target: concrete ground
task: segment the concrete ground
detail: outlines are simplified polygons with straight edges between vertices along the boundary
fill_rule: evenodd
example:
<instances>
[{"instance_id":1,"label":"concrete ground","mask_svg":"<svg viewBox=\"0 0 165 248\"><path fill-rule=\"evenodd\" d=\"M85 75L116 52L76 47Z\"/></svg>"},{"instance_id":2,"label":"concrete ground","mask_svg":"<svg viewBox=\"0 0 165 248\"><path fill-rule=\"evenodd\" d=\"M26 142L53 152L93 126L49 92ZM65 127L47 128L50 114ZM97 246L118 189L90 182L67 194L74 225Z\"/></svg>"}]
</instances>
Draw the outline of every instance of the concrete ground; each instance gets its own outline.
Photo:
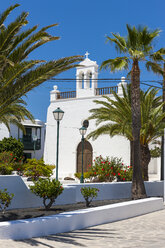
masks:
<instances>
[{"instance_id":1,"label":"concrete ground","mask_svg":"<svg viewBox=\"0 0 165 248\"><path fill-rule=\"evenodd\" d=\"M141 216L121 221L92 227L82 230L77 230L72 232L55 235L39 238L34 238L27 240L18 241L8 240L0 240L0 248L27 248L31 247L46 248L74 248L78 247L97 248L105 248L109 247L118 248L165 248L165 208L163 210Z\"/></svg>"}]
</instances>

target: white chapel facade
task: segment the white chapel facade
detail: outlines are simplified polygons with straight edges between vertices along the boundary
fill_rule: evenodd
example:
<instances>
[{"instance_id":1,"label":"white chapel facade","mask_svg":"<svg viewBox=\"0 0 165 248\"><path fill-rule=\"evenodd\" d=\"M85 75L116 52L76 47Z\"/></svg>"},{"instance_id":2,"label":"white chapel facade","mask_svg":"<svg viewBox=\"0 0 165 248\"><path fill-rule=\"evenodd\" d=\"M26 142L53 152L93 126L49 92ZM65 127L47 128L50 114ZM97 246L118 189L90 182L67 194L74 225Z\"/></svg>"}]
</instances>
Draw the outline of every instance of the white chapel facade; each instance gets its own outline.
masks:
<instances>
[{"instance_id":1,"label":"white chapel facade","mask_svg":"<svg viewBox=\"0 0 165 248\"><path fill-rule=\"evenodd\" d=\"M86 53L86 57L79 65L76 70L76 91L64 92L60 92L55 85L54 88L50 93L50 104L47 111L46 134L45 138L44 159L45 163L55 165L56 161L56 153L57 131L57 123L53 116L53 111L59 107L64 111L64 115L62 121L60 121L59 136L59 158L58 173L60 181L66 177L74 177L74 172L81 172L81 159L82 155L81 136L79 132L84 120L86 120L90 115L89 110L98 107L92 100L103 100L102 95L106 95L113 98L112 91L114 91L122 97L122 86L120 85L126 86L125 78L123 76L120 83L117 86L111 87L98 88L98 66L96 62L89 59L88 57L89 53ZM91 164L95 157L100 155L105 156L122 158L125 164L129 165L130 157L130 150L129 141L123 137L119 136L111 137L108 135L103 135L95 140L90 139L85 141L84 154L84 171L86 171L89 164ZM86 135L96 129L95 120L90 120Z\"/></svg>"}]
</instances>

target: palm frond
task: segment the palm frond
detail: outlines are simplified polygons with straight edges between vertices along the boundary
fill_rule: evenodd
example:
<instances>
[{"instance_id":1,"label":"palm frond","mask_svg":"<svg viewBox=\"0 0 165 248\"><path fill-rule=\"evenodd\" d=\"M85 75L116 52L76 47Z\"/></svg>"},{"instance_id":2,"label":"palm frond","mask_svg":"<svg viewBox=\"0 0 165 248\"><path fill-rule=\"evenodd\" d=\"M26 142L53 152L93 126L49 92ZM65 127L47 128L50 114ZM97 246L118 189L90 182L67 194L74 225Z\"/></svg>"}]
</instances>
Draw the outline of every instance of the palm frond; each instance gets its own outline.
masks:
<instances>
[{"instance_id":1,"label":"palm frond","mask_svg":"<svg viewBox=\"0 0 165 248\"><path fill-rule=\"evenodd\" d=\"M111 72L115 72L117 70L123 70L123 69L127 70L129 67L129 59L126 57L118 57L114 59L109 59L103 62L102 63L100 67L100 71L102 69L107 69L111 71Z\"/></svg>"}]
</instances>

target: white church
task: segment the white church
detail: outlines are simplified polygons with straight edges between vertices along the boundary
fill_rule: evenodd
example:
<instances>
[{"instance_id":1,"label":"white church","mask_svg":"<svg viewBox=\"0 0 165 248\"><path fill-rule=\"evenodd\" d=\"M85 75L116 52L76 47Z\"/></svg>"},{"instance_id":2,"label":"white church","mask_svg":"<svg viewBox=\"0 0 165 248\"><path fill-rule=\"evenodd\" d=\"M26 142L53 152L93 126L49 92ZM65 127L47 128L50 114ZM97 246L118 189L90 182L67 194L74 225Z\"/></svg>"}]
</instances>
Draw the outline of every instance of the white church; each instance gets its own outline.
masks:
<instances>
[{"instance_id":1,"label":"white church","mask_svg":"<svg viewBox=\"0 0 165 248\"><path fill-rule=\"evenodd\" d=\"M79 65L76 70L76 91L60 92L56 85L50 93L50 104L47 113L46 132L44 152L44 159L47 164L56 164L56 154L57 132L57 122L54 118L53 111L59 108L65 112L63 118L60 122L59 129L59 156L58 175L60 180L62 180L66 177L74 177L74 172L81 172L82 162L82 148L81 137L79 130L82 126L83 122L90 116L89 110L96 107L96 104L92 100L101 100L103 94L113 98L112 90L116 92L122 97L122 89L121 85L126 86L125 78L123 76L120 83L117 86L111 87L98 88L98 66L96 62L89 59L88 57L89 53L86 53L86 58ZM129 166L130 156L130 152L129 141L120 136L111 137L107 135L103 135L93 142L92 138L84 143L83 161L84 171L86 171L89 164L91 164L95 157L101 155L104 157L111 156L122 158L125 164ZM156 158L151 160L149 167L149 176L150 180L160 180L160 158ZM96 129L95 120L90 120L86 135Z\"/></svg>"}]
</instances>

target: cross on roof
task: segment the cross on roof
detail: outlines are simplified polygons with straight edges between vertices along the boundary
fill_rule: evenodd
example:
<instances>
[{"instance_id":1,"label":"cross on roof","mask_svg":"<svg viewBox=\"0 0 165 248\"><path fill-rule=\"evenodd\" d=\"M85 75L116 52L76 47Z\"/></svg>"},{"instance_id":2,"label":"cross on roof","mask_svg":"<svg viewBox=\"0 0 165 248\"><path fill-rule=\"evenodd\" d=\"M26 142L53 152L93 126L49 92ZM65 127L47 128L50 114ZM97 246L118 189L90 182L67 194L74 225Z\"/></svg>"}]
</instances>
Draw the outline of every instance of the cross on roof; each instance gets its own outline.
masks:
<instances>
[{"instance_id":1,"label":"cross on roof","mask_svg":"<svg viewBox=\"0 0 165 248\"><path fill-rule=\"evenodd\" d=\"M88 50L85 54L86 58L88 58L88 55L91 53L88 53Z\"/></svg>"}]
</instances>

